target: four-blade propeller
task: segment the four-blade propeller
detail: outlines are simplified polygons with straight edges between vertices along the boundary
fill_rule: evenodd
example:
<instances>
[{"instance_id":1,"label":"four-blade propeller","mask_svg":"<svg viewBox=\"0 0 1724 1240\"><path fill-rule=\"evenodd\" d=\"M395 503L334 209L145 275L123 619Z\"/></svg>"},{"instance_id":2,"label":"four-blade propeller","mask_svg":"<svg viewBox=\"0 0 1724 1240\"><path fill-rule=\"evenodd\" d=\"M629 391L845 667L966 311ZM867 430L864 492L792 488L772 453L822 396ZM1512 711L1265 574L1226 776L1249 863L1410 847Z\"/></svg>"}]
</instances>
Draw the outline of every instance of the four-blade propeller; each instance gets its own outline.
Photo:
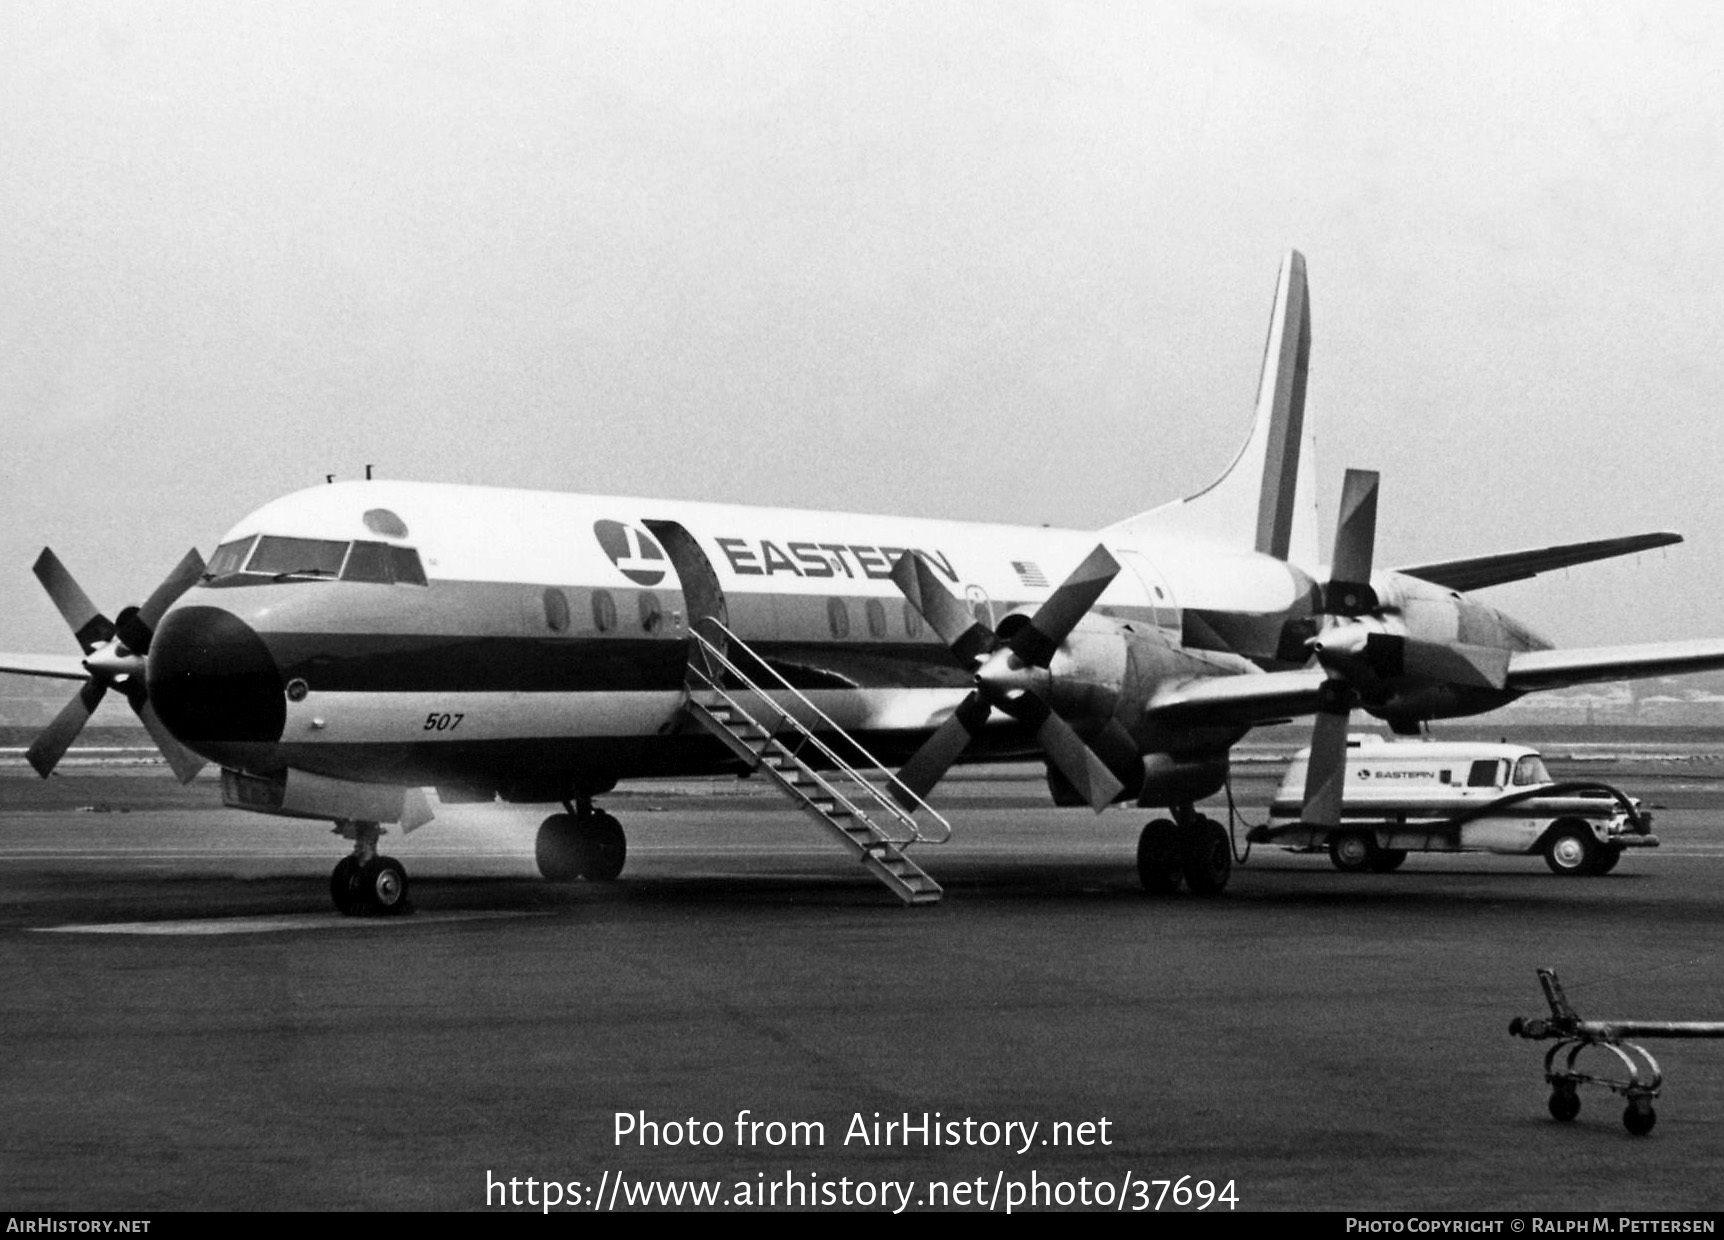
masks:
<instances>
[{"instance_id":1,"label":"four-blade propeller","mask_svg":"<svg viewBox=\"0 0 1724 1240\"><path fill-rule=\"evenodd\" d=\"M1329 580L1323 587L1320 612L1333 620L1308 646L1327 675L1313 727L1302 822L1332 829L1339 827L1345 766L1347 726L1351 710L1392 682L1404 678L1464 687L1502 690L1506 682L1510 654L1506 649L1424 639L1387 631L1382 619L1393 611L1384 607L1371 586L1379 476L1375 471L1348 470L1345 477Z\"/></svg>"},{"instance_id":2,"label":"four-blade propeller","mask_svg":"<svg viewBox=\"0 0 1724 1240\"><path fill-rule=\"evenodd\" d=\"M1013 614L991 631L962 600L953 594L915 551L905 553L892 569L892 578L910 602L964 665L973 668L975 687L899 772L899 781L918 797L926 796L984 725L995 708L1031 728L1050 762L1097 812L1111 802L1125 786L1077 732L1048 704L1051 682L1048 670L1055 653L1119 572L1120 564L1099 545L1031 616Z\"/></svg>"},{"instance_id":3,"label":"four-blade propeller","mask_svg":"<svg viewBox=\"0 0 1724 1240\"><path fill-rule=\"evenodd\" d=\"M50 549L44 549L32 569L81 646L89 679L26 751L26 759L44 779L51 773L82 730L110 687L118 689L127 699L181 782L189 782L205 764L169 734L149 703L144 675L149 648L157 625L171 604L199 580L206 566L197 550L191 550L141 605L123 609L114 621L102 614Z\"/></svg>"}]
</instances>

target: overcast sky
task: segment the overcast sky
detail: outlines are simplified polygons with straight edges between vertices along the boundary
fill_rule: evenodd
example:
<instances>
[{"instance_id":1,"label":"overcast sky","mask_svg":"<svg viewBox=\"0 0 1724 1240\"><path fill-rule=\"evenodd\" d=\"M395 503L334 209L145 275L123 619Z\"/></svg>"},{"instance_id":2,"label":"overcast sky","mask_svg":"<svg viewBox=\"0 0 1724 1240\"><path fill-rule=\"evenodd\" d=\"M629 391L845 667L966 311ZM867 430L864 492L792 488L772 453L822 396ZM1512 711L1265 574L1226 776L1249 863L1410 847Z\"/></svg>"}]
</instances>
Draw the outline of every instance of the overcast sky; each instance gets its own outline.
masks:
<instances>
[{"instance_id":1,"label":"overcast sky","mask_svg":"<svg viewBox=\"0 0 1724 1240\"><path fill-rule=\"evenodd\" d=\"M70 653L76 648L28 570L49 543L110 614L267 499L374 463L382 476L1096 527L1198 487L1229 461L1249 420L1276 268L1289 246L1308 255L1315 326L1310 395L1330 497L1347 465L1383 471L1378 564L1392 565L1668 527L1688 545L1487 594L1566 645L1724 635L1717 585L1724 570L1724 225L1724 5L685 3L18 3L0 10L0 649Z\"/></svg>"}]
</instances>

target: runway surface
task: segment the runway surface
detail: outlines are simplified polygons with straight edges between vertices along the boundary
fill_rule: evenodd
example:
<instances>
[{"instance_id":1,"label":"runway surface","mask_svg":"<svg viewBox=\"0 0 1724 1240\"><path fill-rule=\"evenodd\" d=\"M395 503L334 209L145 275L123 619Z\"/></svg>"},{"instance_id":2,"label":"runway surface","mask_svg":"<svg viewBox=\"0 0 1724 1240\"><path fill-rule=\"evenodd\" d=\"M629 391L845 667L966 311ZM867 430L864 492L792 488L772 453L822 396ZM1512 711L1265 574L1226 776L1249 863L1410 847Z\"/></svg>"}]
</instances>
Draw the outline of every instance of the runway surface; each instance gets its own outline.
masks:
<instances>
[{"instance_id":1,"label":"runway surface","mask_svg":"<svg viewBox=\"0 0 1724 1240\"><path fill-rule=\"evenodd\" d=\"M921 858L948 891L940 905L905 910L800 815L749 785L650 785L606 802L628 828L631 859L620 883L555 887L536 879L531 844L542 809L452 806L419 833L384 840L412 875L415 916L351 921L328 910L327 873L345 847L319 825L221 811L213 787L177 788L162 770L75 765L46 786L12 766L0 771L1 1164L7 1209L485 1208L488 1181L555 1181L564 1199L709 1180L726 1196L790 1184L859 1201L863 1185L900 1184L915 1209L1037 1183L1154 1205L1157 1179L1233 1185L1239 1209L1720 1209L1724 1138L1724 1042L1652 1042L1668 1078L1652 1136L1629 1137L1615 1096L1589 1089L1573 1125L1547 1117L1541 1046L1507 1036L1510 1017L1544 1013L1534 968L1554 965L1583 1016L1724 1020L1724 761L1711 752L1620 751L1616 761L1567 765L1657 803L1661 850L1629 855L1608 878L1557 879L1538 858L1414 857L1396 875L1345 877L1321 859L1257 848L1220 900L1145 898L1131 866L1140 811L1053 811L1034 781L961 781L944 788L957 838ZM958 1143L863 1144L852 1133L879 1113ZM1268 799L1270 768L1244 768L1235 786L1247 819Z\"/></svg>"}]
</instances>

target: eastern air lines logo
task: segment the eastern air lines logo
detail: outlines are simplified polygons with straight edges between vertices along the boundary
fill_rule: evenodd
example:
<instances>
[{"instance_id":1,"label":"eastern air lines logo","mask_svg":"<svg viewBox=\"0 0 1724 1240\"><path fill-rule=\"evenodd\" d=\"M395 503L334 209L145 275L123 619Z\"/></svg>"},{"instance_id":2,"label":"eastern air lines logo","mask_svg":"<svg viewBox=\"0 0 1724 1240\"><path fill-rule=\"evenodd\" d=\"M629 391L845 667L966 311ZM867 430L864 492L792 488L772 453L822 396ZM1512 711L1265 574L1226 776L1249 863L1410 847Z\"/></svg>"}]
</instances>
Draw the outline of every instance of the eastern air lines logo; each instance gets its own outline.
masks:
<instances>
[{"instance_id":1,"label":"eastern air lines logo","mask_svg":"<svg viewBox=\"0 0 1724 1240\"><path fill-rule=\"evenodd\" d=\"M648 587L659 584L666 576L667 557L661 547L648 533L633 526L609 520L601 520L594 523L594 533L601 547L616 566L631 582Z\"/></svg>"}]
</instances>

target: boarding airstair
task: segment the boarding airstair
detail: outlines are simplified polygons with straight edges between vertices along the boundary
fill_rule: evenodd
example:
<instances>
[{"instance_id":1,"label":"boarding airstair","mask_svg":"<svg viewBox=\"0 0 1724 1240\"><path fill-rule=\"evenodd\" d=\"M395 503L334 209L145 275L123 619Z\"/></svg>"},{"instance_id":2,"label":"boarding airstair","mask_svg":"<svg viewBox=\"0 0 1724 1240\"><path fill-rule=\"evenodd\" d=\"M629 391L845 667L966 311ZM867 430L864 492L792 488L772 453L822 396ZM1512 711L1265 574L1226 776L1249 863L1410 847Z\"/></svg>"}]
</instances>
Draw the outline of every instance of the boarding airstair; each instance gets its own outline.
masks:
<instances>
[{"instance_id":1,"label":"boarding airstair","mask_svg":"<svg viewBox=\"0 0 1724 1240\"><path fill-rule=\"evenodd\" d=\"M951 836L951 825L866 752L859 743L774 670L719 621L708 616L690 629L694 641L687 676L687 714L721 741L753 771L761 771L797 805L840 838L859 860L907 905L931 904L942 896L942 889L906 852L917 843L942 844ZM759 674L759 681L745 672L732 655L742 656ZM894 794L913 808L902 808Z\"/></svg>"}]
</instances>

